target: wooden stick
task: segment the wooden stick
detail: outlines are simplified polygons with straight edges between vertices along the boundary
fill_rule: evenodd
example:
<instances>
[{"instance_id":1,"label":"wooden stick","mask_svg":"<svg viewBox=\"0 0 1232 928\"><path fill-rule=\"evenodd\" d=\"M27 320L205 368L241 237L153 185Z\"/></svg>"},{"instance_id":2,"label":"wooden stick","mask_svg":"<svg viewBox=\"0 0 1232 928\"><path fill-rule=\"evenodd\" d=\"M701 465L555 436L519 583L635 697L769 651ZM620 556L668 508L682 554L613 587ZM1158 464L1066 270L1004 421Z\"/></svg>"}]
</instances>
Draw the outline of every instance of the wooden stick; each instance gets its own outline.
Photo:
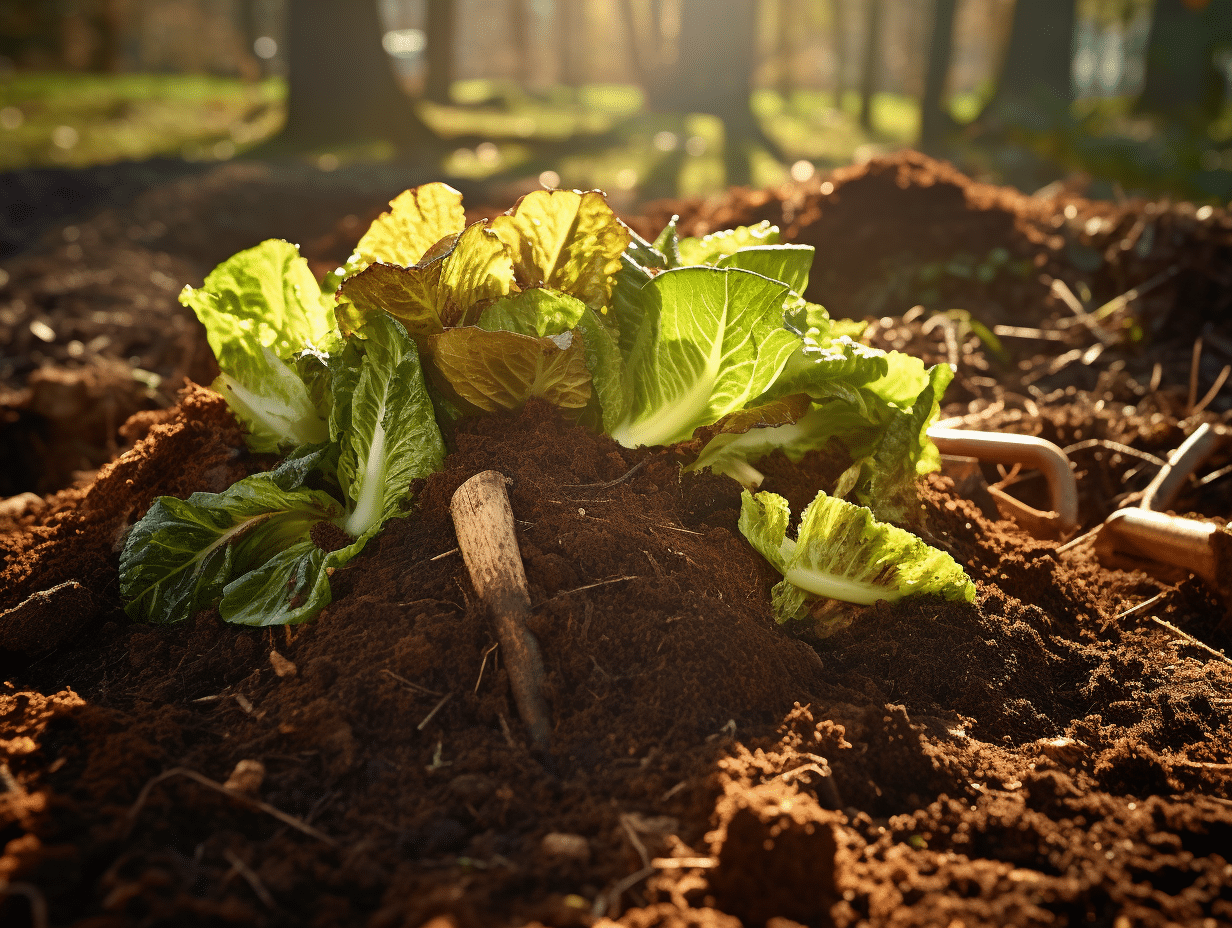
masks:
<instances>
[{"instance_id":1,"label":"wooden stick","mask_svg":"<svg viewBox=\"0 0 1232 928\"><path fill-rule=\"evenodd\" d=\"M531 606L526 577L516 538L514 520L506 489L506 478L494 470L474 475L458 488L451 502L451 512L461 552L475 589L490 611L516 703L534 746L544 753L548 751L551 727L547 709L541 690L544 673L542 656L538 641L525 625Z\"/></svg>"}]
</instances>

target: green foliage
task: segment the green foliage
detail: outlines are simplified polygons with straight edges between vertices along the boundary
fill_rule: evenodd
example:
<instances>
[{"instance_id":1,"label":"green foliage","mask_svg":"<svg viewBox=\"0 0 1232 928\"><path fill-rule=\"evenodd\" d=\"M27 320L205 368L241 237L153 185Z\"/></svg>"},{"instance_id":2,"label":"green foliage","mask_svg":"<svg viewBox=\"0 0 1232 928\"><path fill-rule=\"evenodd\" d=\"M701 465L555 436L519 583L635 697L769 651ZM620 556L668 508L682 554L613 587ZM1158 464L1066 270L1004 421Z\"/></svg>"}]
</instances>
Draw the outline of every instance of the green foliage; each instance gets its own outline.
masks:
<instances>
[{"instance_id":1,"label":"green foliage","mask_svg":"<svg viewBox=\"0 0 1232 928\"><path fill-rule=\"evenodd\" d=\"M769 492L754 494L743 492L739 528L746 538L785 578L771 592L775 616L778 623L814 618L813 630L824 637L840 628L834 613L812 608L820 597L865 605L881 600L895 602L907 596L932 595L955 601L974 602L976 588L959 565L947 554L929 546L913 534L877 520L870 510L820 493L803 512L795 540L786 536L791 515L785 498Z\"/></svg>"},{"instance_id":2,"label":"green foliage","mask_svg":"<svg viewBox=\"0 0 1232 928\"><path fill-rule=\"evenodd\" d=\"M628 446L684 443L703 452L694 464L748 477L755 457L779 447L794 455L839 439L858 462L843 483L888 512L920 473L936 465L936 453L925 433L951 371L859 344L823 310L803 299L814 249L778 243L778 229L765 223L680 241L672 224L651 245L624 227L598 192L538 191L521 199L507 214L465 226L460 195L441 183L402 193L364 235L351 259L328 278L324 296L294 246L274 240L235 255L182 297L204 324L223 373L216 385L246 428L251 449L290 453L278 471L255 475L218 494L159 500L131 534L122 558L122 583L132 616L153 621L176 621L214 603L229 621L256 625L305 621L329 601L329 573L351 560L386 520L406 511L409 485L440 467L445 453L437 420L516 409L537 396ZM313 538L322 530L350 541L327 553Z\"/></svg>"}]
</instances>

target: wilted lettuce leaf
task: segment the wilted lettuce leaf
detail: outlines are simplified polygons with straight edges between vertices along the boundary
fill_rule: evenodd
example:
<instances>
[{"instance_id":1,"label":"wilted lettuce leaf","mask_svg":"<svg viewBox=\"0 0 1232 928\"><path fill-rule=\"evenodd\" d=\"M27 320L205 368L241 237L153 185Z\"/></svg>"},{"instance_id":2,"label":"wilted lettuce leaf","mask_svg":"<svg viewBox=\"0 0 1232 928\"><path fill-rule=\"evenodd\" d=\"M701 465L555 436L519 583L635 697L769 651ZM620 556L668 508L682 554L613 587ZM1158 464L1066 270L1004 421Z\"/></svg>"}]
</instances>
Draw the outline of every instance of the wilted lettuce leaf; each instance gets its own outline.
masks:
<instances>
[{"instance_id":1,"label":"wilted lettuce leaf","mask_svg":"<svg viewBox=\"0 0 1232 928\"><path fill-rule=\"evenodd\" d=\"M491 228L512 255L519 288L546 287L571 294L596 310L604 307L610 296L613 275L620 269L620 258L630 240L629 232L617 218L598 191L541 190L525 195L509 213L492 219Z\"/></svg>"},{"instance_id":2,"label":"wilted lettuce leaf","mask_svg":"<svg viewBox=\"0 0 1232 928\"><path fill-rule=\"evenodd\" d=\"M740 249L763 245L777 245L781 240L778 228L764 220L753 225L713 232L700 238L686 238L679 241L678 248L681 266L713 264L722 257L734 254Z\"/></svg>"},{"instance_id":3,"label":"wilted lettuce leaf","mask_svg":"<svg viewBox=\"0 0 1232 928\"><path fill-rule=\"evenodd\" d=\"M974 585L954 559L910 533L875 519L871 510L819 493L803 514L796 540L786 537L790 514L786 500L772 493L743 494L739 528L746 538L785 578L772 591L775 618L779 623L807 617L811 600L820 596L865 605L881 600L892 602L913 595L936 595L949 600L972 602L975 596ZM837 630L824 624L815 629L823 636Z\"/></svg>"},{"instance_id":4,"label":"wilted lettuce leaf","mask_svg":"<svg viewBox=\"0 0 1232 928\"><path fill-rule=\"evenodd\" d=\"M446 452L425 386L416 346L397 322L386 316L377 316L363 330L363 355L353 382L339 377L338 390L347 390L347 395L337 394L336 405L350 407L346 430L337 437L342 447L337 471L339 483L349 506L343 527L353 538L364 536L401 510L412 480L440 469Z\"/></svg>"},{"instance_id":5,"label":"wilted lettuce leaf","mask_svg":"<svg viewBox=\"0 0 1232 928\"><path fill-rule=\"evenodd\" d=\"M219 603L229 582L259 568L281 550L310 541L309 532L317 522L335 520L343 514L342 506L326 493L291 485L284 472L277 471L248 476L221 493L195 493L187 501L161 496L128 535L120 560L121 591L127 603L126 611L134 620L170 623L186 619L197 610ZM314 600L292 603L288 597L277 610L280 615L304 615L300 608L315 611L329 599L326 583L321 603L319 590Z\"/></svg>"},{"instance_id":6,"label":"wilted lettuce leaf","mask_svg":"<svg viewBox=\"0 0 1232 928\"><path fill-rule=\"evenodd\" d=\"M331 301L322 294L308 266L295 246L282 240L270 240L229 258L209 274L201 288L184 287L179 302L192 309L206 328L207 339L223 372L214 388L223 394L235 414L250 430L249 445L255 451L269 451L324 440L324 421L302 381L286 362L299 353L323 343L334 331Z\"/></svg>"},{"instance_id":7,"label":"wilted lettuce leaf","mask_svg":"<svg viewBox=\"0 0 1232 928\"><path fill-rule=\"evenodd\" d=\"M585 304L571 295L545 288L535 288L504 297L484 310L478 321L478 327L488 331L501 330L542 337L557 335L575 327L587 309Z\"/></svg>"},{"instance_id":8,"label":"wilted lettuce leaf","mask_svg":"<svg viewBox=\"0 0 1232 928\"><path fill-rule=\"evenodd\" d=\"M783 304L790 291L784 284L738 269L687 267L660 273L640 290L644 313L637 338L626 364L626 375L633 382L631 408L622 422L611 433L624 446L667 444L688 439L696 428L709 425L760 396L778 376L801 340L782 325Z\"/></svg>"},{"instance_id":9,"label":"wilted lettuce leaf","mask_svg":"<svg viewBox=\"0 0 1232 928\"><path fill-rule=\"evenodd\" d=\"M363 327L367 320L386 313L399 321L409 332L419 336L433 334L443 329L440 316L443 297L440 284L442 261L438 260L423 267L402 268L391 264L375 263L343 282L338 294L339 300L336 309L339 327L348 335Z\"/></svg>"},{"instance_id":10,"label":"wilted lettuce leaf","mask_svg":"<svg viewBox=\"0 0 1232 928\"><path fill-rule=\"evenodd\" d=\"M461 193L442 183L430 183L405 191L390 202L391 210L378 217L356 246L356 255L362 265L382 263L405 267L410 267L420 262L426 253L444 237L461 232L466 224Z\"/></svg>"},{"instance_id":11,"label":"wilted lettuce leaf","mask_svg":"<svg viewBox=\"0 0 1232 928\"><path fill-rule=\"evenodd\" d=\"M426 340L426 351L436 372L460 400L477 410L487 412L518 409L533 397L539 397L568 412L580 413L591 400L591 382L582 340L570 331L551 337L539 337L506 331L487 331L477 327L468 326L449 329Z\"/></svg>"},{"instance_id":12,"label":"wilted lettuce leaf","mask_svg":"<svg viewBox=\"0 0 1232 928\"><path fill-rule=\"evenodd\" d=\"M483 223L471 225L439 255L429 255L423 264L405 268L387 264L375 264L342 283L337 309L339 326L347 334L358 330L369 320L384 313L398 319L412 336L425 337L467 320L473 322L483 305L514 291L512 260L504 246Z\"/></svg>"}]
</instances>

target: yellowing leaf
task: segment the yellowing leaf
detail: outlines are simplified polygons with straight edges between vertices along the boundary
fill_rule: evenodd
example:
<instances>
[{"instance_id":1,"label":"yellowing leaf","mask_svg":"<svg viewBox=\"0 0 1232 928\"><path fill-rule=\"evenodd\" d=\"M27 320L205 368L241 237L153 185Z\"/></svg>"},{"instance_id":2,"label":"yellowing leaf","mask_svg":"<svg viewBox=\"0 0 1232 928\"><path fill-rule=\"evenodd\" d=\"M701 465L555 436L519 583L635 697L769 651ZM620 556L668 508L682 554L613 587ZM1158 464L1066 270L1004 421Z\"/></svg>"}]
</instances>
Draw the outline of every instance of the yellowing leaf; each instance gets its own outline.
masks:
<instances>
[{"instance_id":1,"label":"yellowing leaf","mask_svg":"<svg viewBox=\"0 0 1232 928\"><path fill-rule=\"evenodd\" d=\"M430 183L405 191L390 202L391 211L381 214L359 241L356 250L364 264L386 263L409 268L420 262L429 249L444 237L461 232L466 224L461 193L442 183Z\"/></svg>"},{"instance_id":2,"label":"yellowing leaf","mask_svg":"<svg viewBox=\"0 0 1232 928\"><path fill-rule=\"evenodd\" d=\"M449 329L426 340L426 350L435 370L461 400L479 410L487 412L520 408L530 398L539 397L563 409L582 411L591 398L591 380L581 339L570 331L554 337L535 337L507 331L489 331L467 326Z\"/></svg>"},{"instance_id":3,"label":"yellowing leaf","mask_svg":"<svg viewBox=\"0 0 1232 928\"><path fill-rule=\"evenodd\" d=\"M340 329L347 335L361 328L370 318L384 312L399 320L412 336L433 334L442 330L438 306L442 262L436 261L426 267L402 268L387 264L375 264L345 281L341 289L341 298L337 307L337 316Z\"/></svg>"},{"instance_id":4,"label":"yellowing leaf","mask_svg":"<svg viewBox=\"0 0 1232 928\"><path fill-rule=\"evenodd\" d=\"M504 244L482 221L468 227L460 236L455 247L442 261L440 319L445 326L472 324L478 317L484 303L500 298L515 290L513 262Z\"/></svg>"},{"instance_id":5,"label":"yellowing leaf","mask_svg":"<svg viewBox=\"0 0 1232 928\"><path fill-rule=\"evenodd\" d=\"M547 287L573 295L595 310L607 304L611 292L612 276L620 269L620 257L630 241L629 234L598 191L582 193L567 190L533 191L521 199L510 212L492 220L491 228L510 251L520 288Z\"/></svg>"},{"instance_id":6,"label":"yellowing leaf","mask_svg":"<svg viewBox=\"0 0 1232 928\"><path fill-rule=\"evenodd\" d=\"M422 265L403 267L382 263L373 265L342 283L336 311L340 329L346 334L356 331L375 315L385 312L399 320L413 338L432 335L471 316L477 317L483 306L509 293L514 286L512 262L502 243L480 222L472 225L457 237L452 249Z\"/></svg>"}]
</instances>

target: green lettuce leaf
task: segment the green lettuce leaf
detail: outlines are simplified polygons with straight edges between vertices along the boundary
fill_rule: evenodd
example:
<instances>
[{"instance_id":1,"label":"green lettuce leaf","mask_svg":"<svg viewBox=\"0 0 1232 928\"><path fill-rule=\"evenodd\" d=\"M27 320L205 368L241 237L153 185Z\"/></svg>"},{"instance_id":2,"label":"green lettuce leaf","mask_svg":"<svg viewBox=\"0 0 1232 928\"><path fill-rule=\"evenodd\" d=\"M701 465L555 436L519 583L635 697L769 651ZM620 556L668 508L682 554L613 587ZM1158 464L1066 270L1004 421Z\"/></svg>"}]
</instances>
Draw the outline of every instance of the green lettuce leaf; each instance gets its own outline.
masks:
<instances>
[{"instance_id":1,"label":"green lettuce leaf","mask_svg":"<svg viewBox=\"0 0 1232 928\"><path fill-rule=\"evenodd\" d=\"M308 266L295 245L279 240L270 240L229 258L210 273L201 288L184 287L179 302L192 309L203 325L222 374L214 386L224 396L235 415L250 430L249 447L264 453L324 439L324 419L304 383L286 362L326 342L334 333L331 299L322 294Z\"/></svg>"},{"instance_id":2,"label":"green lettuce leaf","mask_svg":"<svg viewBox=\"0 0 1232 928\"><path fill-rule=\"evenodd\" d=\"M663 256L665 260L662 266L669 269L681 266L680 240L677 230L679 215L674 215L656 238L652 246L655 252Z\"/></svg>"},{"instance_id":3,"label":"green lettuce leaf","mask_svg":"<svg viewBox=\"0 0 1232 928\"><path fill-rule=\"evenodd\" d=\"M589 307L577 322L585 353L585 361L590 377L593 399L599 408L596 422L605 434L611 434L623 419L632 403L632 385L625 373L624 361L617 334Z\"/></svg>"},{"instance_id":4,"label":"green lettuce leaf","mask_svg":"<svg viewBox=\"0 0 1232 928\"><path fill-rule=\"evenodd\" d=\"M557 335L575 327L587 309L584 303L571 295L545 288L535 288L501 298L483 311L478 320L478 327L488 331L501 330L542 337Z\"/></svg>"},{"instance_id":5,"label":"green lettuce leaf","mask_svg":"<svg viewBox=\"0 0 1232 928\"><path fill-rule=\"evenodd\" d=\"M617 218L599 191L541 190L525 195L509 212L492 220L491 229L511 254L518 284L521 289L545 287L573 295L594 309L601 310L609 300L613 275L619 270L621 256L630 241L629 231Z\"/></svg>"},{"instance_id":6,"label":"green lettuce leaf","mask_svg":"<svg viewBox=\"0 0 1232 928\"><path fill-rule=\"evenodd\" d=\"M343 514L342 506L327 493L299 487L285 469L246 477L221 493L195 493L186 500L161 496L130 532L120 558L121 589L128 615L136 620L169 623L186 619L198 610L217 604L231 581L261 567L281 550L311 541L309 533L317 522L334 521ZM294 609L288 600L280 614ZM314 609L319 609L321 592L317 592ZM328 603L328 583L323 592Z\"/></svg>"},{"instance_id":7,"label":"green lettuce leaf","mask_svg":"<svg viewBox=\"0 0 1232 928\"><path fill-rule=\"evenodd\" d=\"M807 287L809 275L814 258L815 248L808 245L781 244L744 247L732 254L723 256L716 261L714 266L741 268L784 283L797 294L802 294Z\"/></svg>"},{"instance_id":8,"label":"green lettuce leaf","mask_svg":"<svg viewBox=\"0 0 1232 928\"><path fill-rule=\"evenodd\" d=\"M408 496L410 481L441 469L446 451L425 385L416 346L397 322L386 316L376 316L362 329L363 353L354 378L337 378L335 405L349 407L344 431L342 416L338 417L340 452L337 474L339 483L348 505L342 527L355 539L375 531L388 518L401 512Z\"/></svg>"},{"instance_id":9,"label":"green lettuce leaf","mask_svg":"<svg viewBox=\"0 0 1232 928\"><path fill-rule=\"evenodd\" d=\"M688 267L660 273L640 290L644 314L638 335L625 367L633 386L630 410L611 435L625 447L668 444L688 439L696 428L709 425L760 396L778 376L801 340L782 325L783 305L790 292L784 284L738 269Z\"/></svg>"},{"instance_id":10,"label":"green lettuce leaf","mask_svg":"<svg viewBox=\"0 0 1232 928\"><path fill-rule=\"evenodd\" d=\"M390 202L391 211L381 214L360 240L351 267L355 269L372 264L381 263L403 267L411 267L421 262L425 254L445 237L463 232L465 220L461 193L442 183L429 183L406 191Z\"/></svg>"},{"instance_id":11,"label":"green lettuce leaf","mask_svg":"<svg viewBox=\"0 0 1232 928\"><path fill-rule=\"evenodd\" d=\"M754 225L713 232L700 238L686 238L678 241L678 251L681 266L713 264L724 256L732 255L741 249L757 246L778 244L781 240L778 228L764 220ZM670 225L674 237L674 223Z\"/></svg>"},{"instance_id":12,"label":"green lettuce leaf","mask_svg":"<svg viewBox=\"0 0 1232 928\"><path fill-rule=\"evenodd\" d=\"M790 514L786 500L772 493L754 494L743 492L739 528L755 549L785 577L774 589L772 596L776 620L781 623L808 617L811 602L820 596L857 604L870 604L880 600L895 602L907 596L934 595L953 601L974 602L975 586L953 558L906 531L877 521L870 510L819 493L802 515L796 539L787 537ZM836 630L823 624L817 629L822 635Z\"/></svg>"}]
</instances>

